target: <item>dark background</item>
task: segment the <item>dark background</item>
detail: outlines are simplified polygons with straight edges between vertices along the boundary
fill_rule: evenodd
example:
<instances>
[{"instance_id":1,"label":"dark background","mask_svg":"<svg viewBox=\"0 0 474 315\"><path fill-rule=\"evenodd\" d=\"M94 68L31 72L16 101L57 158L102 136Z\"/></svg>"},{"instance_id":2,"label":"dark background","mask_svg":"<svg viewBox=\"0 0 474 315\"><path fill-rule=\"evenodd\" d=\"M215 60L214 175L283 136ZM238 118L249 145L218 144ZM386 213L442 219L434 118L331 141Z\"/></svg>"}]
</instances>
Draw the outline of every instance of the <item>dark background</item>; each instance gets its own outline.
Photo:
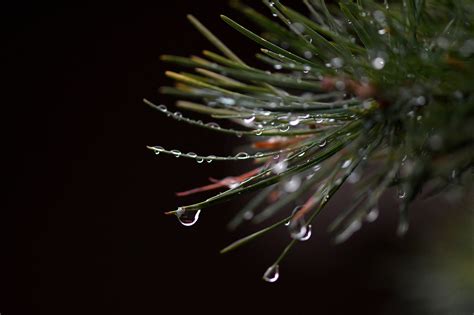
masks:
<instances>
[{"instance_id":1,"label":"dark background","mask_svg":"<svg viewBox=\"0 0 474 315\"><path fill-rule=\"evenodd\" d=\"M434 207L435 201L424 203L413 216L413 227L403 240L395 236L397 215L395 198L389 195L381 205L381 219L365 228L345 244L334 246L324 229L330 220L348 201L338 196L316 226L312 240L296 248L281 266L281 280L274 284L263 283L261 275L277 256L288 238L286 231L280 231L230 255L220 256L217 251L231 241L253 230L251 226L229 234L224 225L245 199L206 210L197 224L190 228L183 227L172 217L165 217L162 212L175 209L180 202L173 193L202 185L209 176L221 177L245 170L249 166L232 163L197 164L191 161L153 155L145 146L156 145L207 154L229 153L242 141L191 127L165 118L142 103L143 97L172 106L173 99L158 95L158 87L171 83L162 72L171 66L160 63L159 54L197 54L203 49L212 47L185 20L186 13L194 13L243 57L250 58L257 48L221 22L218 15L224 13L237 17L223 1L175 1L135 1L124 4L101 4L91 1L63 4L28 2L10 4L2 9L3 39L3 89L2 157L5 183L1 223L1 314L152 314L194 311L219 311L226 313L280 312L334 314L377 314L424 313L418 304L402 295L408 284L398 281L406 270L415 270L409 257L420 255L456 216L446 215L445 206Z\"/></svg>"}]
</instances>

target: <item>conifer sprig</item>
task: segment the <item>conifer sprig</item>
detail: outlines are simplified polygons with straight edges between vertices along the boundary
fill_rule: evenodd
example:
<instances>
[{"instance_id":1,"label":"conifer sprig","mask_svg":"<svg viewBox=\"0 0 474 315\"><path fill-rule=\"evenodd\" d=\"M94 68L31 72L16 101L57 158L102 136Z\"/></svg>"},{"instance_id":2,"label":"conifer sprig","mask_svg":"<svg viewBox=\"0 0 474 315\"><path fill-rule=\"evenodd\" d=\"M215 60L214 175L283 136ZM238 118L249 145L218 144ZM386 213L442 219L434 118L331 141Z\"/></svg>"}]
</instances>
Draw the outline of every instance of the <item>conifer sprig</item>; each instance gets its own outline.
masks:
<instances>
[{"instance_id":1,"label":"conifer sprig","mask_svg":"<svg viewBox=\"0 0 474 315\"><path fill-rule=\"evenodd\" d=\"M371 0L341 1L338 6L325 4L324 0L303 0L309 13L305 15L277 1L263 0L270 11L270 18L236 0L230 4L260 29L258 33L226 16L221 17L225 23L262 47L256 56L263 66L257 68L245 62L193 16L187 16L190 21L214 46L219 52L204 51L202 56L181 57L165 55L162 60L186 69L179 73L169 71L165 74L176 81L176 87L163 87L161 92L179 97L178 108L209 115L212 120L226 119L235 124L236 128L224 128L212 121L206 123L185 117L179 112L172 113L163 105L145 102L168 116L185 123L231 135L248 137L250 144L248 150L231 156L222 156L188 153L151 146L154 152L190 158L198 162L255 160L259 167L239 176L216 180L211 184L179 194L183 195L225 187L229 189L199 203L183 206L167 214L175 214L185 226L194 224L202 210L248 192L259 191L252 201L239 212L229 226L235 228L246 220L259 223L277 219L274 223L224 248L221 252L227 252L287 224L292 240L264 275L265 280L272 282L278 278L279 264L296 242L308 239L311 234L311 223L346 181L357 187L353 203L328 227L331 232L337 231L335 242L343 242L360 228L363 222L372 222L378 217L377 202L383 192L393 186L397 186L400 199L400 220L398 232L401 236L407 231L409 203L428 189L430 194L455 188L465 194L472 187L474 147L474 4L467 0L407 0L381 3Z\"/></svg>"}]
</instances>

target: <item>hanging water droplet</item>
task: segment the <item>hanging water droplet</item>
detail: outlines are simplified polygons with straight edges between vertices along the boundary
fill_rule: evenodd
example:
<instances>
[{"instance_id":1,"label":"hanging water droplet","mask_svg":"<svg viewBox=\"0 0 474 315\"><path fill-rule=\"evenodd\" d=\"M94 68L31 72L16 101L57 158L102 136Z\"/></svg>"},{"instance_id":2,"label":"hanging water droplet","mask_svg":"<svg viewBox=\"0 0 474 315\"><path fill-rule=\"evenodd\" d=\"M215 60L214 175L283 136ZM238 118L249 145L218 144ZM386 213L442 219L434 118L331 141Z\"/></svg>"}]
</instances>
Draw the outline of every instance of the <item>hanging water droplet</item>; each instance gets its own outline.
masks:
<instances>
[{"instance_id":1,"label":"hanging water droplet","mask_svg":"<svg viewBox=\"0 0 474 315\"><path fill-rule=\"evenodd\" d=\"M383 35L386 34L386 30L384 27L383 29L379 29L378 32L379 35Z\"/></svg>"},{"instance_id":2,"label":"hanging water droplet","mask_svg":"<svg viewBox=\"0 0 474 315\"><path fill-rule=\"evenodd\" d=\"M346 229L336 236L335 241L338 244L343 242L350 238L356 231L360 229L362 225L360 221L359 220L355 220L351 222Z\"/></svg>"},{"instance_id":3,"label":"hanging water droplet","mask_svg":"<svg viewBox=\"0 0 474 315\"><path fill-rule=\"evenodd\" d=\"M178 158L183 154L178 150L174 150L176 149L169 151L177 158Z\"/></svg>"},{"instance_id":4,"label":"hanging water droplet","mask_svg":"<svg viewBox=\"0 0 474 315\"><path fill-rule=\"evenodd\" d=\"M299 176L293 176L291 179L284 184L284 190L287 192L291 193L297 191L301 184L301 180Z\"/></svg>"},{"instance_id":5,"label":"hanging water droplet","mask_svg":"<svg viewBox=\"0 0 474 315\"><path fill-rule=\"evenodd\" d=\"M351 165L352 161L352 159L347 159L349 160L344 161L341 167L343 169L347 168Z\"/></svg>"},{"instance_id":6,"label":"hanging water droplet","mask_svg":"<svg viewBox=\"0 0 474 315\"><path fill-rule=\"evenodd\" d=\"M306 224L305 220L301 218L300 218L296 220L291 220L289 227L289 230L291 238L301 241L304 241L310 238L311 234L311 226Z\"/></svg>"},{"instance_id":7,"label":"hanging water droplet","mask_svg":"<svg viewBox=\"0 0 474 315\"><path fill-rule=\"evenodd\" d=\"M385 60L384 59L380 57L377 57L372 60L372 65L376 70L380 70L384 68L385 64Z\"/></svg>"},{"instance_id":8,"label":"hanging water droplet","mask_svg":"<svg viewBox=\"0 0 474 315\"><path fill-rule=\"evenodd\" d=\"M217 99L221 104L231 106L235 104L237 102L233 99L228 97L221 97Z\"/></svg>"},{"instance_id":9,"label":"hanging water droplet","mask_svg":"<svg viewBox=\"0 0 474 315\"><path fill-rule=\"evenodd\" d=\"M186 209L179 207L175 214L181 224L185 226L191 226L195 224L198 221L201 210L184 210Z\"/></svg>"},{"instance_id":10,"label":"hanging water droplet","mask_svg":"<svg viewBox=\"0 0 474 315\"><path fill-rule=\"evenodd\" d=\"M257 158L260 158L264 156L265 155L261 152L257 152L253 155Z\"/></svg>"},{"instance_id":11,"label":"hanging water droplet","mask_svg":"<svg viewBox=\"0 0 474 315\"><path fill-rule=\"evenodd\" d=\"M318 145L320 147L325 147L327 143L327 140L325 139L321 141Z\"/></svg>"},{"instance_id":12,"label":"hanging water droplet","mask_svg":"<svg viewBox=\"0 0 474 315\"><path fill-rule=\"evenodd\" d=\"M271 265L266 271L263 276L263 279L268 282L272 283L278 280L279 276L279 266L277 265Z\"/></svg>"},{"instance_id":13,"label":"hanging water droplet","mask_svg":"<svg viewBox=\"0 0 474 315\"><path fill-rule=\"evenodd\" d=\"M366 221L369 222L373 222L377 219L379 215L379 211L377 207L374 207L368 212L365 218Z\"/></svg>"},{"instance_id":14,"label":"hanging water droplet","mask_svg":"<svg viewBox=\"0 0 474 315\"><path fill-rule=\"evenodd\" d=\"M239 139L240 138L243 136L243 132L237 132L236 135Z\"/></svg>"},{"instance_id":15,"label":"hanging water droplet","mask_svg":"<svg viewBox=\"0 0 474 315\"><path fill-rule=\"evenodd\" d=\"M311 71L311 67L307 65L304 65L303 68L303 73L307 74L308 73Z\"/></svg>"},{"instance_id":16,"label":"hanging water droplet","mask_svg":"<svg viewBox=\"0 0 474 315\"><path fill-rule=\"evenodd\" d=\"M313 56L312 52L308 51L304 51L304 52L303 54L306 59L311 59Z\"/></svg>"},{"instance_id":17,"label":"hanging water droplet","mask_svg":"<svg viewBox=\"0 0 474 315\"><path fill-rule=\"evenodd\" d=\"M263 129L258 129L255 131L255 135L260 136L258 135L262 135L263 131Z\"/></svg>"},{"instance_id":18,"label":"hanging water droplet","mask_svg":"<svg viewBox=\"0 0 474 315\"><path fill-rule=\"evenodd\" d=\"M207 163L211 163L216 157L215 155L209 155L206 160Z\"/></svg>"},{"instance_id":19,"label":"hanging water droplet","mask_svg":"<svg viewBox=\"0 0 474 315\"><path fill-rule=\"evenodd\" d=\"M165 150L164 148L160 146L156 146L155 148L154 146L154 151L156 155L158 155Z\"/></svg>"},{"instance_id":20,"label":"hanging water droplet","mask_svg":"<svg viewBox=\"0 0 474 315\"><path fill-rule=\"evenodd\" d=\"M282 65L280 64L275 64L274 67L276 70L281 70L282 69Z\"/></svg>"},{"instance_id":21,"label":"hanging water droplet","mask_svg":"<svg viewBox=\"0 0 474 315\"><path fill-rule=\"evenodd\" d=\"M241 153L237 153L235 156L235 158L240 159L247 159L249 158L249 154L245 152L239 152Z\"/></svg>"},{"instance_id":22,"label":"hanging water droplet","mask_svg":"<svg viewBox=\"0 0 474 315\"><path fill-rule=\"evenodd\" d=\"M196 161L198 163L203 163L204 162L204 158L200 157L202 158L197 158Z\"/></svg>"}]
</instances>

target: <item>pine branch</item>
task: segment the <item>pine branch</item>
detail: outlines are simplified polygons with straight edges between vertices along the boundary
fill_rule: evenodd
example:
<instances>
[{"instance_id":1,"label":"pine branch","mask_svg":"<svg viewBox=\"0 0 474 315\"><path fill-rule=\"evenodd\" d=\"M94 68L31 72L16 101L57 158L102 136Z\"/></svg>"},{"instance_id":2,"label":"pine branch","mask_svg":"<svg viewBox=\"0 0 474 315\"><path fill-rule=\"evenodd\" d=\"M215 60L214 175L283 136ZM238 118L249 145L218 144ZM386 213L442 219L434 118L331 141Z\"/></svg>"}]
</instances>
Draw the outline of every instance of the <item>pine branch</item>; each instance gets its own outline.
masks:
<instances>
[{"instance_id":1,"label":"pine branch","mask_svg":"<svg viewBox=\"0 0 474 315\"><path fill-rule=\"evenodd\" d=\"M292 240L263 276L265 280L272 282L278 278L279 265L296 243L311 237L311 223L346 181L358 187L352 203L328 228L338 242L345 241L366 222L373 222L378 216L377 202L384 191L396 185L400 199L399 236L407 232L410 203L422 193L424 187L435 186L429 194L440 194L454 185L460 185L465 194L471 189L473 181L474 137L474 4L467 0L418 0L379 4L372 0L340 2L339 6L326 5L323 0L303 0L309 12L307 16L277 1L263 0L273 17L267 17L239 1L230 3L261 30L261 35L227 16L221 16L224 23L262 47L255 57L263 63L261 68L251 66L243 61L195 17L187 16L191 22L222 54L204 50L202 57L162 56L162 60L195 72L165 72L178 83L173 87L163 87L161 92L179 97L178 108L209 115L213 119L226 119L238 126L224 129L214 122L204 123L170 111L164 106L145 100L147 104L177 121L238 137L246 136L250 142L247 151L227 156L187 153L155 146L148 147L155 152L193 159L199 162L253 160L260 166L239 176L233 176L178 194L183 195L216 189L229 188L209 199L166 213L176 215L186 227L195 223L201 210L232 199L239 195L263 189L235 218L229 225L232 229L246 221L257 223L275 220L283 210L289 211L289 215L224 248L222 253L233 250L278 228L288 226ZM306 200L291 212L291 204Z\"/></svg>"}]
</instances>

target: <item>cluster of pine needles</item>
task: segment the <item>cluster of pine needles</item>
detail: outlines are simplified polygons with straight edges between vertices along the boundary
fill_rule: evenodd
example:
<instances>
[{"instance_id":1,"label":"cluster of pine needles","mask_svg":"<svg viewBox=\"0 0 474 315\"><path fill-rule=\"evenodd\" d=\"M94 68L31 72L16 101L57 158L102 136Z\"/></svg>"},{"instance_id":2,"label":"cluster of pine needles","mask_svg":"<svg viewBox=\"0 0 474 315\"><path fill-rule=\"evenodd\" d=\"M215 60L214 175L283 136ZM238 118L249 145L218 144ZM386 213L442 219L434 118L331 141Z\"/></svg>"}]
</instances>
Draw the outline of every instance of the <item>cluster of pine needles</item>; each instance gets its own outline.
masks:
<instances>
[{"instance_id":1,"label":"cluster of pine needles","mask_svg":"<svg viewBox=\"0 0 474 315\"><path fill-rule=\"evenodd\" d=\"M287 226L291 239L280 255L265 273L264 279L271 282L277 280L279 264L296 242L310 238L312 222L345 182L352 183L356 189L350 206L338 216L328 229L336 234L336 242L344 241L366 222L374 221L378 215L377 201L386 190L395 187L400 201L399 235L403 235L408 229L409 204L415 199L455 190L460 198L471 190L473 180L474 130L474 2L466 0L341 1L338 5L326 3L322 0L302 0L308 11L303 14L277 1L262 0L269 10L267 16L238 1L231 2L232 6L243 14L251 28L243 26L227 16L221 16L224 23L262 47L256 56L261 66L257 68L246 63L193 16L188 16L189 21L213 44L218 52L204 51L202 56L183 57L164 55L162 60L184 68L183 72L165 72L176 81L175 87L162 87L161 92L178 97L177 108L211 116L211 120L229 120L236 128L225 128L213 121L202 122L168 110L166 106L145 102L167 116L184 123L249 140L248 150L231 156L202 155L149 146L155 152L193 159L198 162L254 160L258 166L239 176L232 176L180 194L184 195L220 188L227 190L199 203L184 206L167 213L176 215L185 226L194 224L202 210L248 192L260 191L229 223L232 229L247 220L255 223L272 222L268 226L226 247L222 252L228 252L279 227Z\"/></svg>"}]
</instances>

